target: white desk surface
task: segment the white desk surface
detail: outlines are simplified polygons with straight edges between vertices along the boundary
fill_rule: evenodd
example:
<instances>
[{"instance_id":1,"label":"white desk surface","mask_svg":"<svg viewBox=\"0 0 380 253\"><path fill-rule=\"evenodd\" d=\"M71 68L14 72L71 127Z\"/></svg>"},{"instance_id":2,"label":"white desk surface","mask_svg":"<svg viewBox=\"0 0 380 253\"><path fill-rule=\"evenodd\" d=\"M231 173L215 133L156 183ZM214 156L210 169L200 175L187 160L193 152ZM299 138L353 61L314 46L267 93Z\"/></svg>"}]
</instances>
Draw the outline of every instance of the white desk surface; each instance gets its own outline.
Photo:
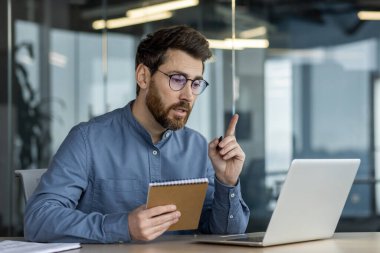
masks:
<instances>
[{"instance_id":1,"label":"white desk surface","mask_svg":"<svg viewBox=\"0 0 380 253\"><path fill-rule=\"evenodd\" d=\"M195 243L191 241L192 236L172 236L162 237L156 241L145 243L119 244L82 244L82 248L64 252L77 253L91 252L95 253L144 253L230 253L255 252L278 253L302 253L306 252L317 253L340 253L344 252L351 253L359 253L380 252L380 232L370 232L368 233L336 233L333 238L329 239L309 242L299 243L261 248L238 246L234 246L207 244ZM10 238L2 237L0 240L11 239L9 240L23 239L19 238Z\"/></svg>"}]
</instances>

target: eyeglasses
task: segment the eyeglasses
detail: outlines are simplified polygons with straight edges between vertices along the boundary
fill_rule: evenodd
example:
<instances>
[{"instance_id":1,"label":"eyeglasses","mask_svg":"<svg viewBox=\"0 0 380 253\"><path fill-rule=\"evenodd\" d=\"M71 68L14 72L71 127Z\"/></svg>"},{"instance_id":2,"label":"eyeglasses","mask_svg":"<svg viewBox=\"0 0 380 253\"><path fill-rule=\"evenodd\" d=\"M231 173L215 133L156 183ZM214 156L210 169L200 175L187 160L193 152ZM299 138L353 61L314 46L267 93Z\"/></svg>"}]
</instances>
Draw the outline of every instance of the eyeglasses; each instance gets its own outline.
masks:
<instances>
[{"instance_id":1,"label":"eyeglasses","mask_svg":"<svg viewBox=\"0 0 380 253\"><path fill-rule=\"evenodd\" d=\"M159 72L169 77L169 85L172 90L177 91L182 90L186 85L188 81L192 81L191 83L192 93L195 95L200 95L206 88L209 84L205 80L201 79L196 79L196 80L185 78L187 77L182 74L172 74L170 75L159 70L156 70Z\"/></svg>"}]
</instances>

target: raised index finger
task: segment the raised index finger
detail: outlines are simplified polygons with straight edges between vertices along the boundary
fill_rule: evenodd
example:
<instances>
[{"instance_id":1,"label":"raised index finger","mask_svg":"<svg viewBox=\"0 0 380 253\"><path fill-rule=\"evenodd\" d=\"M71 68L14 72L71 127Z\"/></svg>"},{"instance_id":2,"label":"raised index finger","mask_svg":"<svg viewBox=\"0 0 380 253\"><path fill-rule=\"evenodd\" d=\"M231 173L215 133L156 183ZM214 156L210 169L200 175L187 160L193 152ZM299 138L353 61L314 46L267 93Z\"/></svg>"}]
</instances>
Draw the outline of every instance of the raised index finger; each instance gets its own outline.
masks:
<instances>
[{"instance_id":1,"label":"raised index finger","mask_svg":"<svg viewBox=\"0 0 380 253\"><path fill-rule=\"evenodd\" d=\"M235 135L235 131L239 116L238 114L234 114L230 121L229 125L226 131L225 136L233 136Z\"/></svg>"}]
</instances>

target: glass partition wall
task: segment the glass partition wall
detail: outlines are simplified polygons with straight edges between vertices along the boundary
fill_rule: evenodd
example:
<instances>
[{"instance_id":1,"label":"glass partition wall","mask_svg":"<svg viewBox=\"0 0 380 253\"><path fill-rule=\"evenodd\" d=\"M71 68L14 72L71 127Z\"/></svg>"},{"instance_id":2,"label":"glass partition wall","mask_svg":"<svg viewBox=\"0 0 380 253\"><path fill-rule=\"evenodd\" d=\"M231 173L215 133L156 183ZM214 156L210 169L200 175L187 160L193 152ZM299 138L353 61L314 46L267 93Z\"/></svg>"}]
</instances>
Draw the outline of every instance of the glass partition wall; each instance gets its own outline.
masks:
<instances>
[{"instance_id":1,"label":"glass partition wall","mask_svg":"<svg viewBox=\"0 0 380 253\"><path fill-rule=\"evenodd\" d=\"M187 24L199 30L209 38L214 57L207 62L204 77L211 84L198 99L187 125L202 133L209 140L223 134L233 112L240 114L236 135L246 154L246 160L241 179L243 196L253 213L247 231L265 230L290 163L293 158L359 158L363 161L338 226L338 231L379 231L378 216L379 194L378 183L379 163L378 155L379 82L380 36L379 21L367 21L359 11L380 10L380 4L373 3L336 1L327 3L294 1L170 1L71 0L65 1L8 0L0 3L1 16L6 18L1 26L1 35L0 132L0 167L0 229L1 235L22 235L22 221L24 202L19 181L14 178L13 170L46 167L71 127L78 123L125 105L135 97L134 60L136 46L144 35L160 27L179 24ZM141 7L153 7L162 3L170 9L162 11ZM186 4L178 9L173 8L178 4Z\"/></svg>"}]
</instances>

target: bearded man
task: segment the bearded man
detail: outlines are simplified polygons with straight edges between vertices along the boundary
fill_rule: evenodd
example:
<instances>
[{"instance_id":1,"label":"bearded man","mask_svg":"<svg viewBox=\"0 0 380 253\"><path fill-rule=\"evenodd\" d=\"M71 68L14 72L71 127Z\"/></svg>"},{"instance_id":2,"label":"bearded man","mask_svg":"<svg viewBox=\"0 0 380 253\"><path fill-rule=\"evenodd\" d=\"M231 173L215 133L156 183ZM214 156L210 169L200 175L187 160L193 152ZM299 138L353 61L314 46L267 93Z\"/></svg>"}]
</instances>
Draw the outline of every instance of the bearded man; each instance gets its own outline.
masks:
<instances>
[{"instance_id":1,"label":"bearded man","mask_svg":"<svg viewBox=\"0 0 380 253\"><path fill-rule=\"evenodd\" d=\"M209 233L220 234L243 233L247 227L249 216L249 209L242 199L239 178L246 157L235 137L235 129L238 119L238 114L233 116L223 139L214 138L209 144L201 134L185 126L196 99L209 85L203 78L204 62L212 56L206 38L197 31L187 26L175 26L161 29L147 36L139 44L136 55L136 71L137 93L136 98L125 106L75 126L70 132L55 155L48 169L26 207L24 233L26 239L31 241L48 242L110 243L152 240L165 233L171 225L181 220L181 215L174 205L166 205L147 209L145 204L149 182L208 177L209 184L197 231L176 231L171 233Z\"/></svg>"}]
</instances>

